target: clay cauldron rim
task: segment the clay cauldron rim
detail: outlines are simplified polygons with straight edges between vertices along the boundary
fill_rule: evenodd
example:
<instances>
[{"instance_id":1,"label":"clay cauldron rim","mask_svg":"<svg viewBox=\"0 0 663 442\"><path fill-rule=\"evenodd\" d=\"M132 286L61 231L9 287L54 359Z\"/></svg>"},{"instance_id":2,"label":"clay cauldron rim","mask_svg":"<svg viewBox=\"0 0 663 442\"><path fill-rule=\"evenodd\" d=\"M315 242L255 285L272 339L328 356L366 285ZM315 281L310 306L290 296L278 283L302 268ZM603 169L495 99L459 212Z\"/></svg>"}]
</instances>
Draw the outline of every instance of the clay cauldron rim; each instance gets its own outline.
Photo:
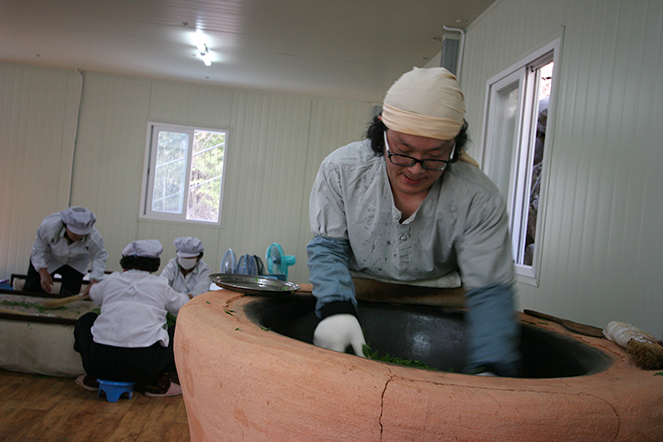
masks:
<instances>
[{"instance_id":1,"label":"clay cauldron rim","mask_svg":"<svg viewBox=\"0 0 663 442\"><path fill-rule=\"evenodd\" d=\"M289 441L296 440L421 440L424 434L426 439L500 440L637 440L645 434L654 440L663 436L663 414L659 411L663 396L663 377L635 367L623 349L608 340L572 334L558 324L537 322L535 326L570 337L605 352L613 362L608 369L593 375L562 378L498 378L432 371L376 362L348 354L331 351L263 329L245 314L244 306L256 298L223 290L197 296L181 309L176 330L175 353L187 411L192 441L221 440ZM521 314L521 321L532 319ZM445 410L432 413L426 410Z\"/></svg>"}]
</instances>

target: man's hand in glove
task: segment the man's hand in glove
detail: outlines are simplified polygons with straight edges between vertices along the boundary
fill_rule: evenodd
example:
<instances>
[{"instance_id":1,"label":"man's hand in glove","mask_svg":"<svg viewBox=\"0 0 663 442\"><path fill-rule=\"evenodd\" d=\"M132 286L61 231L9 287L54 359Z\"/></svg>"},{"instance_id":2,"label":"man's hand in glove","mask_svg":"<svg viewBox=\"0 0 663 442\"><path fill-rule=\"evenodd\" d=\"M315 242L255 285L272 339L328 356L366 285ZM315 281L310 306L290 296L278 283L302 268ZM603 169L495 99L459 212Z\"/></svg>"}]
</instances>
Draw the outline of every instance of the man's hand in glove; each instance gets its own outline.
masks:
<instances>
[{"instance_id":1,"label":"man's hand in glove","mask_svg":"<svg viewBox=\"0 0 663 442\"><path fill-rule=\"evenodd\" d=\"M314 345L336 351L344 352L348 346L351 346L357 356L365 357L363 354L363 347L365 340L358 320L354 315L342 313L329 316L321 321L316 328L314 332Z\"/></svg>"}]
</instances>

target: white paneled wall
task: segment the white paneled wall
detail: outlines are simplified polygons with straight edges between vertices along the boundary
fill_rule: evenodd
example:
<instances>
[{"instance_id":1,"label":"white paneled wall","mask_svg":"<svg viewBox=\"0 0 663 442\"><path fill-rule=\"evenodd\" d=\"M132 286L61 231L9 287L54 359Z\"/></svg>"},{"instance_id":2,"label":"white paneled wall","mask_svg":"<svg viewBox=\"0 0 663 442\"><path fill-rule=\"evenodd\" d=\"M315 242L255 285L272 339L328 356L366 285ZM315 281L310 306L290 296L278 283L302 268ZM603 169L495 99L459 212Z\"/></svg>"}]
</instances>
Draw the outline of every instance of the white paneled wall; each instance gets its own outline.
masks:
<instances>
[{"instance_id":1,"label":"white paneled wall","mask_svg":"<svg viewBox=\"0 0 663 442\"><path fill-rule=\"evenodd\" d=\"M299 236L298 227L299 217L302 210L302 195L305 191L301 177L305 174L311 101L302 98L253 93L241 93L233 103L235 119L231 128L231 142L236 147L228 152L226 191L227 198L224 202L221 235L219 239L219 254L223 253L227 248L232 248L238 255L248 253L263 257L268 246L273 242L281 244L287 254L297 255L299 268L305 268L304 250L297 250ZM217 266L221 259L219 255Z\"/></svg>"},{"instance_id":2,"label":"white paneled wall","mask_svg":"<svg viewBox=\"0 0 663 442\"><path fill-rule=\"evenodd\" d=\"M247 253L263 256L272 241L281 244L287 254L297 256L297 264L289 269L290 280L306 283L308 279L305 247L311 237L308 222L308 197L318 167L323 158L336 147L361 138L372 115L373 103L345 102L300 96L276 94L95 73L76 73L0 64L0 81L14 85L2 91L2 146L12 146L13 153L1 179L7 183L0 194L11 208L2 212L2 251L15 248L11 262L2 262L0 269L5 274L25 272L35 231L43 217L66 206L68 196L59 194L57 186L61 180L67 193L71 181L71 205L85 205L98 215L97 227L103 235L109 255L108 269L118 271L120 254L126 244L135 239L159 239L164 246L162 265L175 255L174 238L186 235L199 237L206 246L204 260L216 271L224 252L231 247L239 255ZM149 121L192 125L229 130L225 187L220 227L139 219L139 210L147 127ZM40 158L47 152L29 138L35 136L35 127L44 125L51 131L70 129L68 151L63 157L61 165L51 157L33 165L34 157ZM49 194L37 207L17 204L44 187ZM63 95L71 81L74 86L70 100L56 107L43 97ZM31 172L18 187L9 183L27 163ZM30 113L40 112L47 121L27 127ZM76 111L81 83L83 90L79 116ZM76 146L73 152L73 130L79 121ZM17 100L21 95L21 109L12 108ZM5 238L20 237L5 246ZM39 90L33 91L32 81L40 84ZM12 134L20 130L22 139ZM75 105L73 111L64 105ZM32 185L34 179L42 184Z\"/></svg>"},{"instance_id":3,"label":"white paneled wall","mask_svg":"<svg viewBox=\"0 0 663 442\"><path fill-rule=\"evenodd\" d=\"M36 231L43 218L66 207L69 199L72 162L81 84L81 75L75 72L33 68L5 63L0 63L0 166L0 262L0 279L8 278L13 273L26 273L30 251L35 238Z\"/></svg>"},{"instance_id":4,"label":"white paneled wall","mask_svg":"<svg viewBox=\"0 0 663 442\"><path fill-rule=\"evenodd\" d=\"M118 77L84 73L83 93L75 155L72 185L72 204L84 206L93 211L97 217L96 227L102 235L109 253L108 270L119 270L120 254L126 244L136 239L146 239L138 236L139 228L137 220L140 202L140 189L135 187L141 184L146 134L146 116L149 108L150 92L150 81L128 77Z\"/></svg>"},{"instance_id":5,"label":"white paneled wall","mask_svg":"<svg viewBox=\"0 0 663 442\"><path fill-rule=\"evenodd\" d=\"M534 309L603 327L612 319L629 322L660 337L663 331L663 177L663 87L660 82L663 69L663 2L656 0L590 1L499 0L468 28L461 84L468 101L468 119L475 144L472 151L480 158L486 80L556 36L563 36L555 118L547 211L545 223L540 287L518 286L520 307Z\"/></svg>"}]
</instances>

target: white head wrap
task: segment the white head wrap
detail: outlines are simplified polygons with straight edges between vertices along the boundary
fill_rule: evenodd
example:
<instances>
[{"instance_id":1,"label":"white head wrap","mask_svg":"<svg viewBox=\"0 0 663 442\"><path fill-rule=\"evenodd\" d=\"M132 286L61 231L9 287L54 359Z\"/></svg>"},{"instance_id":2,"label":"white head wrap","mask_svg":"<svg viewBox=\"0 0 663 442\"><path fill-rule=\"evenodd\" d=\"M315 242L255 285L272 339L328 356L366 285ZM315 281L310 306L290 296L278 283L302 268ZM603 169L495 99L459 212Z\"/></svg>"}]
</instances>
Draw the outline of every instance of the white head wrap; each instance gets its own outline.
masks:
<instances>
[{"instance_id":1,"label":"white head wrap","mask_svg":"<svg viewBox=\"0 0 663 442\"><path fill-rule=\"evenodd\" d=\"M177 249L177 256L184 258L191 258L198 257L200 253L204 251L204 247L202 243L198 238L194 237L180 237L175 239L174 244Z\"/></svg>"},{"instance_id":2,"label":"white head wrap","mask_svg":"<svg viewBox=\"0 0 663 442\"><path fill-rule=\"evenodd\" d=\"M122 252L122 256L132 256L150 258L158 258L163 250L162 244L157 240L138 240L132 242L126 246Z\"/></svg>"},{"instance_id":3,"label":"white head wrap","mask_svg":"<svg viewBox=\"0 0 663 442\"><path fill-rule=\"evenodd\" d=\"M407 134L443 140L449 140L455 138L460 131L464 122L465 108L464 97L458 86L456 78L451 72L442 67L421 69L416 67L404 74L391 86L384 99L382 115L382 121L389 129Z\"/></svg>"},{"instance_id":4,"label":"white head wrap","mask_svg":"<svg viewBox=\"0 0 663 442\"><path fill-rule=\"evenodd\" d=\"M60 213L61 218L64 223L71 232L77 235L86 235L90 233L96 220L96 216L86 208L78 206L74 206L63 210Z\"/></svg>"}]
</instances>

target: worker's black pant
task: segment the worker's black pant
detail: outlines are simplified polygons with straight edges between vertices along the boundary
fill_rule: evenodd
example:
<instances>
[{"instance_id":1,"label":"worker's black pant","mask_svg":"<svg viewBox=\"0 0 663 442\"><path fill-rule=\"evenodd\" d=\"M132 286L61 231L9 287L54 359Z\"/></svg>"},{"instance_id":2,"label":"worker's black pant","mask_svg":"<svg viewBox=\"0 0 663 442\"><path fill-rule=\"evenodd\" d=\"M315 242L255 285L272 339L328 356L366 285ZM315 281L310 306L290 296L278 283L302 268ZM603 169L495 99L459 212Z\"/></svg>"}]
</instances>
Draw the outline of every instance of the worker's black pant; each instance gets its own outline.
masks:
<instances>
[{"instance_id":1,"label":"worker's black pant","mask_svg":"<svg viewBox=\"0 0 663 442\"><path fill-rule=\"evenodd\" d=\"M94 378L122 382L129 382L150 383L160 374L164 372L176 373L173 349L174 335L174 327L168 329L170 339L169 346L165 348L158 342L149 347L139 348L130 348L110 346L94 342L91 329L98 315L93 311L82 316L77 320L74 331L74 350L81 354L83 367L86 373Z\"/></svg>"},{"instance_id":2,"label":"worker's black pant","mask_svg":"<svg viewBox=\"0 0 663 442\"><path fill-rule=\"evenodd\" d=\"M52 276L57 273L61 276L61 285L59 294L65 296L80 294L84 274L79 272L68 265L64 265L50 274ZM39 293L46 293L41 286L41 277L30 261L26 281L23 287L23 291Z\"/></svg>"}]
</instances>

